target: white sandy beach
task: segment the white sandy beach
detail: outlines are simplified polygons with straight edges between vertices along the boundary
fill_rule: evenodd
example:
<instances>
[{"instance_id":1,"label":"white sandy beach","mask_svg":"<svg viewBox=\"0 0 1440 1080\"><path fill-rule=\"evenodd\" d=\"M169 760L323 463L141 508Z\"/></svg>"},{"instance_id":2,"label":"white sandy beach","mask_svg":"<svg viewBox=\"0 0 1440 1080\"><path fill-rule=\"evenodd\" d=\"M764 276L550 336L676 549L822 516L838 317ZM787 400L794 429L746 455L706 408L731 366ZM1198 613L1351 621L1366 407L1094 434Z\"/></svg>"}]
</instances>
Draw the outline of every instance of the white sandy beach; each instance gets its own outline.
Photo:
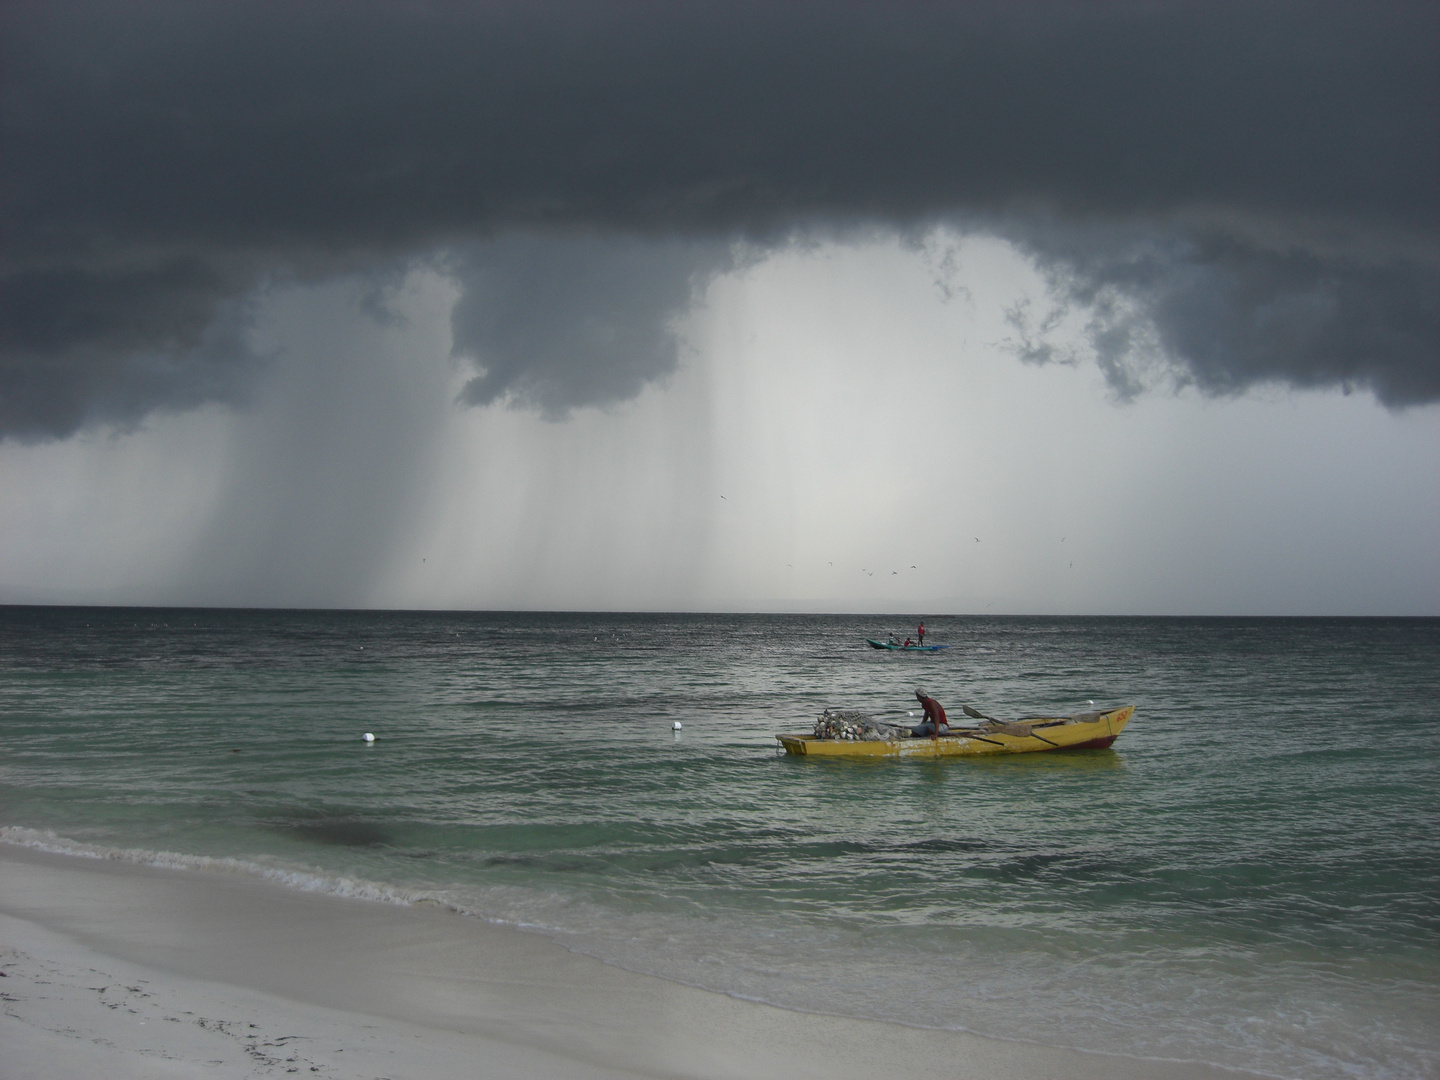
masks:
<instances>
[{"instance_id":1,"label":"white sandy beach","mask_svg":"<svg viewBox=\"0 0 1440 1080\"><path fill-rule=\"evenodd\" d=\"M1117 1058L884 1023L796 1013L635 974L565 950L544 938L431 908L406 907L300 892L247 876L156 868L0 845L0 1047L0 1080L300 1075L405 1080L452 1078L856 1078L885 1076L971 1078L1160 1078L1186 1080L1238 1075L1210 1066Z\"/></svg>"}]
</instances>

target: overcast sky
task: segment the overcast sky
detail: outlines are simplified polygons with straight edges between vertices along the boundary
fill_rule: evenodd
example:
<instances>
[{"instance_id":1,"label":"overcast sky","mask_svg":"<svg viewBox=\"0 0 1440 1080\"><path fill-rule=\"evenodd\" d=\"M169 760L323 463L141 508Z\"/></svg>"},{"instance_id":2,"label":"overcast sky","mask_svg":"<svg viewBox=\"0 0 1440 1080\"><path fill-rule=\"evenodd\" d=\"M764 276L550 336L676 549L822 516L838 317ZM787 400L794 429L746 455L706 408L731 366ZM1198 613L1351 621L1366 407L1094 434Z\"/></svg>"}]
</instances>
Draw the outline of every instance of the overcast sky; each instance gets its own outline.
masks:
<instances>
[{"instance_id":1,"label":"overcast sky","mask_svg":"<svg viewBox=\"0 0 1440 1080\"><path fill-rule=\"evenodd\" d=\"M1258 614L1440 614L1440 9L1432 3L271 3L11 2L0 17L0 601L418 607Z\"/></svg>"}]
</instances>

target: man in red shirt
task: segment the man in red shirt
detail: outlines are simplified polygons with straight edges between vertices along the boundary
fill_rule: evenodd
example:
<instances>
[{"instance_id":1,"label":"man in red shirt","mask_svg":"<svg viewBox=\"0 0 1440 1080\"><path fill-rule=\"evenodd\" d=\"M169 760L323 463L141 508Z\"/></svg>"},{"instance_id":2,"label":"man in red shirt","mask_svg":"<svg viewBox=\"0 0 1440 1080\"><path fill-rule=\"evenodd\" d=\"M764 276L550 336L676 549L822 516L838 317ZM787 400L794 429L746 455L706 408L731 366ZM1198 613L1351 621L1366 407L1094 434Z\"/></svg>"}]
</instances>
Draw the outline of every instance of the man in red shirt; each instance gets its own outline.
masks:
<instances>
[{"instance_id":1,"label":"man in red shirt","mask_svg":"<svg viewBox=\"0 0 1440 1080\"><path fill-rule=\"evenodd\" d=\"M919 623L917 632L919 643L922 647L924 643L925 629L923 621Z\"/></svg>"},{"instance_id":2,"label":"man in red shirt","mask_svg":"<svg viewBox=\"0 0 1440 1080\"><path fill-rule=\"evenodd\" d=\"M924 710L924 721L912 729L911 735L918 737L929 736L937 740L942 731L948 732L948 723L944 709L936 700L926 695L923 689L916 688L915 695Z\"/></svg>"}]
</instances>

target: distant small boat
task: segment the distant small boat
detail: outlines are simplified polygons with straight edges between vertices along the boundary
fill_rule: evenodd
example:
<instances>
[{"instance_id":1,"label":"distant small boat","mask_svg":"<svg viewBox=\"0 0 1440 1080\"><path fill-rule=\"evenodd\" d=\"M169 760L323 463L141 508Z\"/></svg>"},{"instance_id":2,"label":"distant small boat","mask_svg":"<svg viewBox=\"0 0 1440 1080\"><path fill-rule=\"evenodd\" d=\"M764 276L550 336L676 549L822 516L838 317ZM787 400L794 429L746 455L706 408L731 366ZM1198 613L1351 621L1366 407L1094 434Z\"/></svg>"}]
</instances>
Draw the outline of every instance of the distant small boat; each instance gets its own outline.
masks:
<instances>
[{"instance_id":1,"label":"distant small boat","mask_svg":"<svg viewBox=\"0 0 1440 1080\"><path fill-rule=\"evenodd\" d=\"M912 736L886 739L860 739L822 738L808 734L782 734L775 736L788 754L800 756L877 757L881 756L914 757L973 756L1069 749L1107 748L1112 744L1132 717L1135 706L1126 706L1108 710L1084 713L1062 718L1029 718L1012 722L991 720L971 728L952 727L950 731L937 738Z\"/></svg>"},{"instance_id":2,"label":"distant small boat","mask_svg":"<svg viewBox=\"0 0 1440 1080\"><path fill-rule=\"evenodd\" d=\"M895 651L922 651L933 652L949 648L949 645L906 645L899 643L894 643L873 639L866 639L869 645L876 649L883 649Z\"/></svg>"}]
</instances>

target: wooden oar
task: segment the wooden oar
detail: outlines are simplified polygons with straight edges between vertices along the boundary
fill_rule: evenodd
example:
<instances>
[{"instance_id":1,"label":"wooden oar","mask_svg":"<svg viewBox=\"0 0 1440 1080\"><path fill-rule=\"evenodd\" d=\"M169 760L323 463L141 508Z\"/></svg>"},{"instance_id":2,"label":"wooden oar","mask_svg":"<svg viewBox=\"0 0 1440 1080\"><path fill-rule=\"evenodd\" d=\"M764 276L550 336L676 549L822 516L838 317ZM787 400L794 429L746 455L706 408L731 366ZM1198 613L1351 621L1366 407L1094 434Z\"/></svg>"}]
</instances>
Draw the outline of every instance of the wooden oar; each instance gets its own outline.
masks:
<instances>
[{"instance_id":1,"label":"wooden oar","mask_svg":"<svg viewBox=\"0 0 1440 1080\"><path fill-rule=\"evenodd\" d=\"M1028 737L1034 738L1046 743L1058 749L1060 745L1042 736L1035 734L1033 730L1031 730Z\"/></svg>"},{"instance_id":2,"label":"wooden oar","mask_svg":"<svg viewBox=\"0 0 1440 1080\"><path fill-rule=\"evenodd\" d=\"M971 739L1003 747L1005 744L992 739L987 739L975 734L959 730L952 730L939 737L957 737Z\"/></svg>"},{"instance_id":3,"label":"wooden oar","mask_svg":"<svg viewBox=\"0 0 1440 1080\"><path fill-rule=\"evenodd\" d=\"M962 705L962 709L966 715L972 718L986 720L996 724L1001 725L1002 729L1009 726L1006 722L990 717L967 705ZM1036 734L1032 729L1024 736L1020 736L1008 731L1004 732L1015 737L1032 737L1059 749L1059 744Z\"/></svg>"}]
</instances>

